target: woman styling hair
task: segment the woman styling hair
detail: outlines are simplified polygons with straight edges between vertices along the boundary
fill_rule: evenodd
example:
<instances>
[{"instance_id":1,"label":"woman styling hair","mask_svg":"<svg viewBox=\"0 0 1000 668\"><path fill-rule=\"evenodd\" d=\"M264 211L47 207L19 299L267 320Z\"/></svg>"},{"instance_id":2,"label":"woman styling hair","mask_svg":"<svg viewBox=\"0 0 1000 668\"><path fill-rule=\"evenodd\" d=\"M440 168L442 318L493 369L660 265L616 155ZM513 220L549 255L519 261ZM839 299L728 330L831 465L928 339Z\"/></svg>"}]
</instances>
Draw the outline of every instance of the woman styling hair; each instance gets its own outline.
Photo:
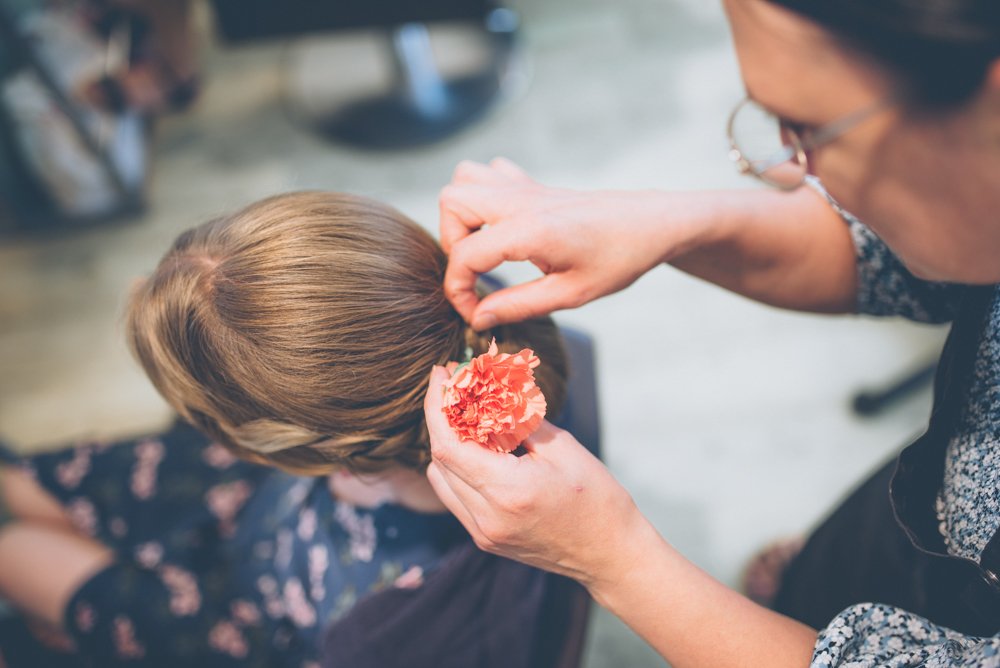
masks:
<instances>
[{"instance_id":1,"label":"woman styling hair","mask_svg":"<svg viewBox=\"0 0 1000 668\"><path fill-rule=\"evenodd\" d=\"M899 316L954 324L938 375L934 409L928 433L858 490L809 540L784 575L772 610L753 603L710 578L683 557L643 518L624 489L566 433L545 425L525 444L530 456L513 458L461 447L430 403L427 413L435 459L427 471L440 496L486 549L579 579L601 603L627 622L674 666L996 666L1000 645L1000 298L1000 3L988 0L723 0L748 96L734 111L728 127L732 157L739 169L777 189L710 193L622 192L583 193L543 187L507 161L461 165L441 195L441 238L450 258L445 283L448 296L473 327L484 328L585 303L625 287L646 271L666 263L763 303L805 311ZM508 260L532 260L547 276L482 298L473 291L475 276ZM432 375L429 400L446 375Z\"/></svg>"}]
</instances>

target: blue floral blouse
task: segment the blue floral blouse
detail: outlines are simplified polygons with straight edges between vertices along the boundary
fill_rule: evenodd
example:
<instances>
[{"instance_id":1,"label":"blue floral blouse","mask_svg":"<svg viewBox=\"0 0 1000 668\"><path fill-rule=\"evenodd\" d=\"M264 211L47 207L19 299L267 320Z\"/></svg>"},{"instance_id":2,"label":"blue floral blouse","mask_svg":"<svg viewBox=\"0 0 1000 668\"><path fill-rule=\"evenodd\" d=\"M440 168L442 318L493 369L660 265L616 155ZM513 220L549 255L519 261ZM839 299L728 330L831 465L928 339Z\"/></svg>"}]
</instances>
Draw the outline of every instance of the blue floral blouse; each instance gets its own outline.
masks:
<instances>
[{"instance_id":1,"label":"blue floral blouse","mask_svg":"<svg viewBox=\"0 0 1000 668\"><path fill-rule=\"evenodd\" d=\"M950 554L978 561L981 552L1000 525L1000 297L996 290L987 324L981 335L973 379L960 426L948 444L943 484L937 495L937 512L940 531ZM818 636L811 667L871 668L888 665L894 668L943 668L1000 666L1000 636L985 638L966 636L934 624L921 617L894 607L872 602L855 605L840 613ZM870 229L838 207L851 229L858 260L858 313L879 316L900 316L917 321L933 323L948 322L954 317L960 286L924 281L914 277ZM823 192L815 181L812 185Z\"/></svg>"}]
</instances>

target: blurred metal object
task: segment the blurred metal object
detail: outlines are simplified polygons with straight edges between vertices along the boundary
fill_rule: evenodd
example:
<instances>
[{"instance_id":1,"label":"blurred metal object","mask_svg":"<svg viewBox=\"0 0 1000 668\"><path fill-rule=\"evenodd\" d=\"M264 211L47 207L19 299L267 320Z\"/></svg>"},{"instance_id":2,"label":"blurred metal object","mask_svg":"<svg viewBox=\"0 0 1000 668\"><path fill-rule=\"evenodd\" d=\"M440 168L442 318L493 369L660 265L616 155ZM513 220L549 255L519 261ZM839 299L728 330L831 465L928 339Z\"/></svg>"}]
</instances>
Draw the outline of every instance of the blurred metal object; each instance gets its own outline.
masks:
<instances>
[{"instance_id":1,"label":"blurred metal object","mask_svg":"<svg viewBox=\"0 0 1000 668\"><path fill-rule=\"evenodd\" d=\"M450 137L483 117L499 101L526 79L524 64L518 54L518 15L510 9L496 8L482 20L429 27L422 23L408 23L385 30L390 62L375 65L387 71L372 71L369 80L354 90L336 79L351 76L344 65L350 63L351 69L364 68L359 62L364 56L363 49L342 58L310 57L311 44L298 45L297 58L287 66L286 104L295 118L332 141L369 149L398 149L430 144Z\"/></svg>"},{"instance_id":2,"label":"blurred metal object","mask_svg":"<svg viewBox=\"0 0 1000 668\"><path fill-rule=\"evenodd\" d=\"M114 27L105 46L103 61L103 74L108 77L113 76L121 69L128 66L128 55L131 51L132 43L132 28L129 22L123 20ZM113 123L110 118L105 115L101 115L98 120L97 141L102 151L107 151L107 147L114 133Z\"/></svg>"},{"instance_id":3,"label":"blurred metal object","mask_svg":"<svg viewBox=\"0 0 1000 668\"><path fill-rule=\"evenodd\" d=\"M937 369L937 364L936 360L922 366L885 388L865 390L857 393L853 399L852 404L855 413L862 416L869 417L879 414L932 383Z\"/></svg>"},{"instance_id":4,"label":"blurred metal object","mask_svg":"<svg viewBox=\"0 0 1000 668\"><path fill-rule=\"evenodd\" d=\"M128 194L128 189L120 172L109 153L87 126L77 105L70 99L47 66L38 55L30 41L19 31L17 19L0 3L0 36L3 42L9 45L21 61L32 70L45 87L48 93L72 124L80 139L92 152L107 172L110 179L117 191L124 197Z\"/></svg>"},{"instance_id":5,"label":"blurred metal object","mask_svg":"<svg viewBox=\"0 0 1000 668\"><path fill-rule=\"evenodd\" d=\"M26 152L22 145L16 166L30 175L30 181L38 183L36 198L14 211L14 229L35 231L64 223L83 224L107 220L142 209L146 169L143 120L132 114L106 118L73 97L71 92L83 65L73 56L90 36L83 33L70 18L50 9L36 9L22 17L0 1L0 45L12 60L12 67L3 78L0 119L15 136L24 137L26 128L35 131L34 139L49 138L44 151ZM111 67L127 47L130 38L126 30L116 30L109 43L95 45L92 51L99 69ZM67 194L74 186L81 193L98 193L85 201L73 199ZM59 165L42 173L39 166L40 154L50 161L44 166ZM43 106L47 113L39 118L36 106ZM28 91L34 106L27 103ZM79 179L85 171L88 178Z\"/></svg>"}]
</instances>

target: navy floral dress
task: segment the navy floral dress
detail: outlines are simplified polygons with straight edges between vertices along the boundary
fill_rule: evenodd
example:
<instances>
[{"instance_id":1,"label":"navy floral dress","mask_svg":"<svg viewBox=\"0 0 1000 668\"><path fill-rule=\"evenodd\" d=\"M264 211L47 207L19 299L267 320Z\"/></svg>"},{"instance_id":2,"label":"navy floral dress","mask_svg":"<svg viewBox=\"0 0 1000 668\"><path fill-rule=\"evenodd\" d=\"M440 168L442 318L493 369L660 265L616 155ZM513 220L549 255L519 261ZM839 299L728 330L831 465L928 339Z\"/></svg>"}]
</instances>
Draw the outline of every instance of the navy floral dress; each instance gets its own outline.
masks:
<instances>
[{"instance_id":1,"label":"navy floral dress","mask_svg":"<svg viewBox=\"0 0 1000 668\"><path fill-rule=\"evenodd\" d=\"M391 587L416 587L448 551L469 538L451 515L418 513L392 504L365 510L336 500L330 491L327 478L302 478L243 462L187 426L178 424L163 436L112 445L91 444L32 458L23 463L41 485L65 505L75 526L114 550L116 561L84 583L72 597L65 610L65 625L77 648L72 655L46 654L44 666L254 666L310 668L319 666L319 644L323 631L364 596ZM0 637L0 648L11 667L39 665L37 657L20 664L17 657L38 656L33 634Z\"/></svg>"}]
</instances>

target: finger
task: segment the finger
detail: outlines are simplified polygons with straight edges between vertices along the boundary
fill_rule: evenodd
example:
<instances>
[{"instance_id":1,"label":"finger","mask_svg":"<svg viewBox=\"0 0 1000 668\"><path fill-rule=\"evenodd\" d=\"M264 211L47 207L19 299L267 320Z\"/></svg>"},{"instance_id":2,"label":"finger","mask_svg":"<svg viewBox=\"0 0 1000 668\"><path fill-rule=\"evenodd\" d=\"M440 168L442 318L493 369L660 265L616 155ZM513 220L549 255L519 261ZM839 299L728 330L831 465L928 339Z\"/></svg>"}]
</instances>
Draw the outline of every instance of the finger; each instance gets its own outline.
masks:
<instances>
[{"instance_id":1,"label":"finger","mask_svg":"<svg viewBox=\"0 0 1000 668\"><path fill-rule=\"evenodd\" d=\"M488 183L496 180L497 176L492 167L484 164L469 160L462 160L456 167L453 173L451 181L452 184L469 184Z\"/></svg>"},{"instance_id":2,"label":"finger","mask_svg":"<svg viewBox=\"0 0 1000 668\"><path fill-rule=\"evenodd\" d=\"M426 475L432 487L440 500L474 537L482 534L481 530L473 515L462 500L453 489L448 479L437 464L433 462L426 469Z\"/></svg>"},{"instance_id":3,"label":"finger","mask_svg":"<svg viewBox=\"0 0 1000 668\"><path fill-rule=\"evenodd\" d=\"M575 441L569 433L559 428L544 419L539 427L522 442L522 446L528 454L536 457L549 458L545 455L553 455L553 449L565 450L565 446L561 443L568 437Z\"/></svg>"},{"instance_id":4,"label":"finger","mask_svg":"<svg viewBox=\"0 0 1000 668\"><path fill-rule=\"evenodd\" d=\"M454 244L466 237L485 223L483 219L474 215L471 211L462 209L453 185L443 187L439 195L439 240L444 251L449 255Z\"/></svg>"},{"instance_id":5,"label":"finger","mask_svg":"<svg viewBox=\"0 0 1000 668\"><path fill-rule=\"evenodd\" d=\"M528 246L524 244L522 234L515 224L492 227L460 240L452 247L444 280L444 289L446 296L458 312L469 322L479 302L475 289L478 276L494 269L505 261L519 261L528 259Z\"/></svg>"},{"instance_id":6,"label":"finger","mask_svg":"<svg viewBox=\"0 0 1000 668\"><path fill-rule=\"evenodd\" d=\"M506 177L521 182L533 182L533 180L523 169L507 158L501 157L497 157L490 161L489 166Z\"/></svg>"},{"instance_id":7,"label":"finger","mask_svg":"<svg viewBox=\"0 0 1000 668\"><path fill-rule=\"evenodd\" d=\"M442 246L448 254L456 242L467 237L474 231L486 225L499 222L509 204L510 197L506 187L508 183L478 184L467 183L463 184L452 183L444 187L439 193L439 235Z\"/></svg>"},{"instance_id":8,"label":"finger","mask_svg":"<svg viewBox=\"0 0 1000 668\"><path fill-rule=\"evenodd\" d=\"M466 321L470 320L480 301L476 289L478 276L495 268L505 261L517 257L504 246L511 233L501 227L485 230L473 236L461 240L452 248L445 274L443 288L446 296L453 306Z\"/></svg>"},{"instance_id":9,"label":"finger","mask_svg":"<svg viewBox=\"0 0 1000 668\"><path fill-rule=\"evenodd\" d=\"M522 442L522 446L526 452L521 458L536 465L544 463L565 470L580 464L589 459L599 462L596 456L577 440L572 434L553 425L544 419L540 427Z\"/></svg>"},{"instance_id":10,"label":"finger","mask_svg":"<svg viewBox=\"0 0 1000 668\"><path fill-rule=\"evenodd\" d=\"M455 474L435 460L429 466L434 466L436 482L442 483L447 487L446 494L450 494L452 498L460 504L472 521L478 524L478 519L491 512L491 506L486 497Z\"/></svg>"},{"instance_id":11,"label":"finger","mask_svg":"<svg viewBox=\"0 0 1000 668\"><path fill-rule=\"evenodd\" d=\"M445 389L445 383L450 379L450 375L445 367L434 365L428 379L428 389L424 401L425 412L428 420L428 428L432 435L441 438L455 438L453 433L437 433L431 428L443 420L446 426L446 420L441 411L443 404L443 393Z\"/></svg>"},{"instance_id":12,"label":"finger","mask_svg":"<svg viewBox=\"0 0 1000 668\"><path fill-rule=\"evenodd\" d=\"M558 310L578 306L578 295L566 275L553 273L522 284L512 286L489 294L476 304L468 320L473 329L480 331L488 329L496 324L515 322L547 315Z\"/></svg>"},{"instance_id":13,"label":"finger","mask_svg":"<svg viewBox=\"0 0 1000 668\"><path fill-rule=\"evenodd\" d=\"M476 285L479 274L463 266L457 262L449 261L445 276L444 287L445 295L455 309L466 322L470 322L479 303L479 296L476 290Z\"/></svg>"}]
</instances>

